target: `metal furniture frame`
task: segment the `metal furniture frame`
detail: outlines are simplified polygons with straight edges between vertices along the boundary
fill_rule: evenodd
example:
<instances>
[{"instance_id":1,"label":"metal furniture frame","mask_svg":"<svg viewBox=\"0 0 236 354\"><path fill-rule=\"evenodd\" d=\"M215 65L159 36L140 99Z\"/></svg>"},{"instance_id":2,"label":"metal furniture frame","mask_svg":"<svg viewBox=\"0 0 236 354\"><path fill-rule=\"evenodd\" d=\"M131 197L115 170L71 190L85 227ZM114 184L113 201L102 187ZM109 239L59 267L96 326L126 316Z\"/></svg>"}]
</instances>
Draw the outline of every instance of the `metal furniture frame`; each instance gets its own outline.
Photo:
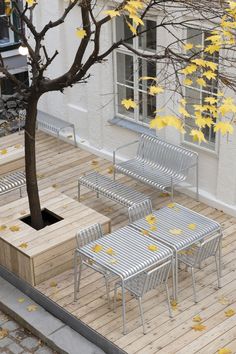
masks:
<instances>
[{"instance_id":1,"label":"metal furniture frame","mask_svg":"<svg viewBox=\"0 0 236 354\"><path fill-rule=\"evenodd\" d=\"M165 286L168 306L169 316L173 317L171 310L170 301L169 291L168 286L168 279L172 262L171 259L165 262L146 272L140 274L129 279L124 285L125 289L129 291L138 299L139 307L143 329L143 333L146 333L145 329L143 309L142 306L142 299L145 294L151 290L152 290L163 284ZM117 289L122 284L118 281L115 285L114 302L114 311L116 311L116 307Z\"/></svg>"},{"instance_id":2,"label":"metal furniture frame","mask_svg":"<svg viewBox=\"0 0 236 354\"><path fill-rule=\"evenodd\" d=\"M138 180L150 186L166 192L170 194L173 201L174 187L178 185L186 180L190 169L195 168L196 197L198 201L198 155L197 153L176 145L171 144L156 137L142 134L139 140L124 145L119 147L113 152L114 180L116 172L122 173ZM118 163L116 161L116 154L119 150L137 143L138 145L136 156L130 160Z\"/></svg>"},{"instance_id":3,"label":"metal furniture frame","mask_svg":"<svg viewBox=\"0 0 236 354\"><path fill-rule=\"evenodd\" d=\"M170 207L164 207L151 213L157 218L157 231L149 231L150 236L168 246L173 250L175 262L173 272L173 283L174 297L177 301L178 295L178 262L181 251L186 250L190 247L208 239L210 237L216 235L219 237L219 250L218 254L219 262L218 266L219 278L221 278L222 235L223 236L220 224L215 221L174 202ZM137 230L142 230L148 228L148 222L143 218L129 225ZM180 234L174 235L169 231L173 229L180 229ZM195 231L189 228L190 223L196 226ZM138 206L136 206L137 210L138 213Z\"/></svg>"},{"instance_id":4,"label":"metal furniture frame","mask_svg":"<svg viewBox=\"0 0 236 354\"><path fill-rule=\"evenodd\" d=\"M146 200L138 204L132 206L128 208L128 210L129 222L132 223L150 214L152 214L153 209L152 208L152 204L151 200Z\"/></svg>"},{"instance_id":5,"label":"metal furniture frame","mask_svg":"<svg viewBox=\"0 0 236 354\"><path fill-rule=\"evenodd\" d=\"M148 197L141 193L129 187L115 181L106 176L102 175L97 172L92 172L80 177L78 181L78 201L80 201L80 186L82 185L96 192L98 198L100 194L126 207L133 205L147 199Z\"/></svg>"},{"instance_id":6,"label":"metal furniture frame","mask_svg":"<svg viewBox=\"0 0 236 354\"><path fill-rule=\"evenodd\" d=\"M99 239L99 244L103 249L99 252L95 253L92 248L97 244L96 240L82 247L77 250L82 260L87 259L94 262L94 263L119 277L121 281L122 291L122 305L123 327L123 333L126 334L125 287L126 282L134 276L138 276L139 274L149 270L161 263L165 262L167 260L172 259L173 253L171 249L163 244L147 236L143 237L139 231L129 226L126 226ZM158 247L157 251L153 252L147 248L151 244ZM114 252L114 255L107 254L106 250L111 248ZM79 290L80 276L79 274L77 286Z\"/></svg>"},{"instance_id":7,"label":"metal furniture frame","mask_svg":"<svg viewBox=\"0 0 236 354\"><path fill-rule=\"evenodd\" d=\"M17 189L20 189L20 197L22 197L22 193L21 188L25 186L26 185L26 181L25 174L23 171L17 171L19 172L14 172L10 174L0 177L0 195L2 195Z\"/></svg>"},{"instance_id":8,"label":"metal furniture frame","mask_svg":"<svg viewBox=\"0 0 236 354\"><path fill-rule=\"evenodd\" d=\"M84 265L100 273L104 276L108 305L110 308L110 297L109 295L110 291L110 287L109 282L113 279L113 274L106 269L102 266L98 266L92 262L89 262L87 258L84 259L80 257L80 248L84 246L93 241L99 240L103 235L102 229L100 224L94 224L94 225L79 231L76 234L77 249L75 250L74 257L74 301L78 300L78 293L82 267ZM80 259L79 268L79 272L78 269L78 258Z\"/></svg>"},{"instance_id":9,"label":"metal furniture frame","mask_svg":"<svg viewBox=\"0 0 236 354\"><path fill-rule=\"evenodd\" d=\"M185 264L190 267L191 271L193 288L194 298L195 303L197 303L196 285L195 278L194 269L201 269L201 265L204 260L212 256L216 257L215 258L216 268L217 274L218 288L221 288L220 273L219 262L220 264L220 248L221 234L216 234L209 237L204 240L202 240L198 243L195 244L191 247L179 253L178 256L179 261ZM218 261L217 258L217 252L218 254Z\"/></svg>"},{"instance_id":10,"label":"metal furniture frame","mask_svg":"<svg viewBox=\"0 0 236 354\"><path fill-rule=\"evenodd\" d=\"M59 118L50 116L51 115L46 114L44 115L39 113L37 117L37 128L39 128L43 130L51 132L56 134L57 136L58 142L59 140L59 139L61 131L67 128L71 128L73 132L74 142L74 146L77 146L75 130L74 124L67 122Z\"/></svg>"}]
</instances>

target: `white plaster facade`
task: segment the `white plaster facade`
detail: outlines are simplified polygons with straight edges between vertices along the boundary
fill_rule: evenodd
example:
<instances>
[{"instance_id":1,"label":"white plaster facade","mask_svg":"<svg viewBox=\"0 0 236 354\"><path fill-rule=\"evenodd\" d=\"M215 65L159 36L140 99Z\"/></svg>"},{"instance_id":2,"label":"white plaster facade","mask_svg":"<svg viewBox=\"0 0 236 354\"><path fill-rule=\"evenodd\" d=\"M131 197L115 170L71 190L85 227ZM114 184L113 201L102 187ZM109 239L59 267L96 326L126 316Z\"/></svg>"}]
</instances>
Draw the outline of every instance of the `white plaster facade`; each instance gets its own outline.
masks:
<instances>
[{"instance_id":1,"label":"white plaster facade","mask_svg":"<svg viewBox=\"0 0 236 354\"><path fill-rule=\"evenodd\" d=\"M111 158L113 150L118 146L137 139L137 134L133 131L110 124L109 120L115 116L115 96L113 56L111 54L105 63L95 65L90 72L91 76L86 84L81 84L65 90L64 94L58 93L50 93L43 96L40 100L40 110L75 124L79 144L84 147L104 156ZM193 149L199 153L199 175L200 199L215 207L219 208L236 216L236 130L227 142L227 137L219 137L218 141L217 152L208 151L193 145L188 145L189 148ZM50 49L51 56L57 48L60 54L48 71L49 77L53 77L65 71L69 66L79 40L75 35L75 28L80 25L79 12L76 8L71 14L64 25L50 32L45 41ZM62 11L64 5L62 0L50 0L50 7L47 0L40 0L40 4L37 8L36 19L39 27ZM183 138L171 127L158 132L157 135L173 143L180 144ZM107 48L112 42L112 27L109 23L102 33L101 50ZM126 158L134 153L129 149L123 152L122 158Z\"/></svg>"}]
</instances>

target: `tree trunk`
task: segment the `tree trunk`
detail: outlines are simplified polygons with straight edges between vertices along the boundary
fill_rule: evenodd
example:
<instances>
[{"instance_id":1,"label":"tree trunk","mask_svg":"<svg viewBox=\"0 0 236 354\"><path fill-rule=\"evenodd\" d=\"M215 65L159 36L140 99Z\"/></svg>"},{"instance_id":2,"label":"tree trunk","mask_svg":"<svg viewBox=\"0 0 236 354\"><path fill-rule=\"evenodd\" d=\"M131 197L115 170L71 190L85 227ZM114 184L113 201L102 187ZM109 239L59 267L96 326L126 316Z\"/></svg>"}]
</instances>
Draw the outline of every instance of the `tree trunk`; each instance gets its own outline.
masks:
<instances>
[{"instance_id":1,"label":"tree trunk","mask_svg":"<svg viewBox=\"0 0 236 354\"><path fill-rule=\"evenodd\" d=\"M31 219L31 226L37 230L41 229L44 227L42 215L38 190L37 178L36 171L36 154L35 147L36 143L35 139L36 129L37 107L38 102L39 98L35 93L32 93L29 98L26 110L25 138L25 162L26 180L27 192L28 196Z\"/></svg>"}]
</instances>

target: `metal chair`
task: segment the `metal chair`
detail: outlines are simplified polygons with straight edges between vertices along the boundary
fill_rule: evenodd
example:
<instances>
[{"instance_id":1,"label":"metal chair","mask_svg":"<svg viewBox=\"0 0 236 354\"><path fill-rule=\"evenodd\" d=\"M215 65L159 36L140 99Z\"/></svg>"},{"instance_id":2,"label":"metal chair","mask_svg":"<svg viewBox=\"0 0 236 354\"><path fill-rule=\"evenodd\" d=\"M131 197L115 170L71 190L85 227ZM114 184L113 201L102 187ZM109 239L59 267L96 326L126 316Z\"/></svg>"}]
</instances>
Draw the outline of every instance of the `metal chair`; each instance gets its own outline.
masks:
<instances>
[{"instance_id":1,"label":"metal chair","mask_svg":"<svg viewBox=\"0 0 236 354\"><path fill-rule=\"evenodd\" d=\"M178 253L178 260L183 263L190 267L191 271L193 288L194 298L195 303L197 303L196 286L195 278L194 269L201 269L202 262L206 259L212 256L216 257L215 258L217 274L218 286L219 289L221 286L220 278L221 276L221 245L222 233L220 233L205 239L205 240L201 241L186 249ZM217 259L217 252L219 261L218 263Z\"/></svg>"},{"instance_id":2,"label":"metal chair","mask_svg":"<svg viewBox=\"0 0 236 354\"><path fill-rule=\"evenodd\" d=\"M145 294L151 290L156 288L163 283L165 286L167 297L169 316L173 318L170 303L170 299L168 285L167 283L171 266L172 260L173 259L169 259L169 260L153 268L149 271L141 273L131 278L125 282L124 286L127 290L131 292L131 294L135 296L139 303L139 307L143 329L143 333L146 334L145 328L143 311L142 306L142 299ZM114 311L116 311L116 307L117 289L121 286L121 282L117 282L115 285L114 302Z\"/></svg>"},{"instance_id":3,"label":"metal chair","mask_svg":"<svg viewBox=\"0 0 236 354\"><path fill-rule=\"evenodd\" d=\"M76 233L77 248L74 254L74 301L78 300L78 293L79 285L81 277L82 267L84 265L91 268L100 273L104 276L105 283L106 287L106 291L108 303L108 307L110 307L110 295L109 297L110 289L110 285L109 283L115 276L104 268L90 262L85 258L83 259L79 253L79 248L84 246L93 241L100 239L103 235L102 229L100 224L95 224L85 229L81 230ZM80 258L79 271L78 270L78 258Z\"/></svg>"},{"instance_id":4,"label":"metal chair","mask_svg":"<svg viewBox=\"0 0 236 354\"><path fill-rule=\"evenodd\" d=\"M152 203L150 199L146 199L146 200L140 203L135 204L132 206L128 208L129 222L131 223L135 222L135 221L145 217L146 216L152 214Z\"/></svg>"}]
</instances>

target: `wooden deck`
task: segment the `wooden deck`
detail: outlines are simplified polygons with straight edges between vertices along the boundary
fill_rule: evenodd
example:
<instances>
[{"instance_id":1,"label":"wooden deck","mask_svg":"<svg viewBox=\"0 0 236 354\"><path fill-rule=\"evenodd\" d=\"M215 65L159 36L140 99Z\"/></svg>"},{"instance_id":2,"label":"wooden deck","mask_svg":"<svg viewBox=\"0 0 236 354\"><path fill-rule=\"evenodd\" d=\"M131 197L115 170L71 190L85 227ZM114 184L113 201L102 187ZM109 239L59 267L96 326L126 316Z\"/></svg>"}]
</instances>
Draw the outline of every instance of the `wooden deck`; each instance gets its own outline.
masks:
<instances>
[{"instance_id":1,"label":"wooden deck","mask_svg":"<svg viewBox=\"0 0 236 354\"><path fill-rule=\"evenodd\" d=\"M121 302L119 300L117 313L113 313L106 305L104 283L100 275L90 270L84 270L82 275L80 303L73 302L73 273L71 269L37 286L39 290L98 332L106 337L128 353L149 354L184 354L188 353L209 354L217 353L220 348L226 347L231 349L232 353L236 353L236 315L227 318L224 312L228 309L236 310L236 219L202 203L194 200L183 194L176 193L176 201L221 223L224 231L223 250L223 268L222 289L216 290L216 277L214 264L212 258L206 263L203 270L196 272L197 288L200 303L194 305L193 300L190 274L183 269L180 273L180 284L179 303L174 311L174 318L169 320L165 299L165 293L161 290L158 295L156 291L149 292L144 300L144 312L148 328L146 336L142 334L142 329L136 300L127 295L127 323L128 335L122 336ZM41 190L51 186L75 199L77 195L77 182L78 176L94 168L109 175L110 162L63 142L57 145L56 139L40 132L37 137L37 150L39 185ZM128 221L126 211L123 207L104 198L96 199L96 194L81 187L82 203L111 218L113 230L125 225ZM170 202L168 197L161 197L159 193L125 177L121 176L119 180L130 185L142 192L152 196L154 208L158 208ZM7 143L11 145L22 143L23 136L16 134L0 139L0 149L4 148ZM200 315L205 329L201 331L194 331L191 327L195 324L192 319L196 315ZM0 200L0 206L17 199L18 195L17 191L3 196Z\"/></svg>"}]
</instances>

